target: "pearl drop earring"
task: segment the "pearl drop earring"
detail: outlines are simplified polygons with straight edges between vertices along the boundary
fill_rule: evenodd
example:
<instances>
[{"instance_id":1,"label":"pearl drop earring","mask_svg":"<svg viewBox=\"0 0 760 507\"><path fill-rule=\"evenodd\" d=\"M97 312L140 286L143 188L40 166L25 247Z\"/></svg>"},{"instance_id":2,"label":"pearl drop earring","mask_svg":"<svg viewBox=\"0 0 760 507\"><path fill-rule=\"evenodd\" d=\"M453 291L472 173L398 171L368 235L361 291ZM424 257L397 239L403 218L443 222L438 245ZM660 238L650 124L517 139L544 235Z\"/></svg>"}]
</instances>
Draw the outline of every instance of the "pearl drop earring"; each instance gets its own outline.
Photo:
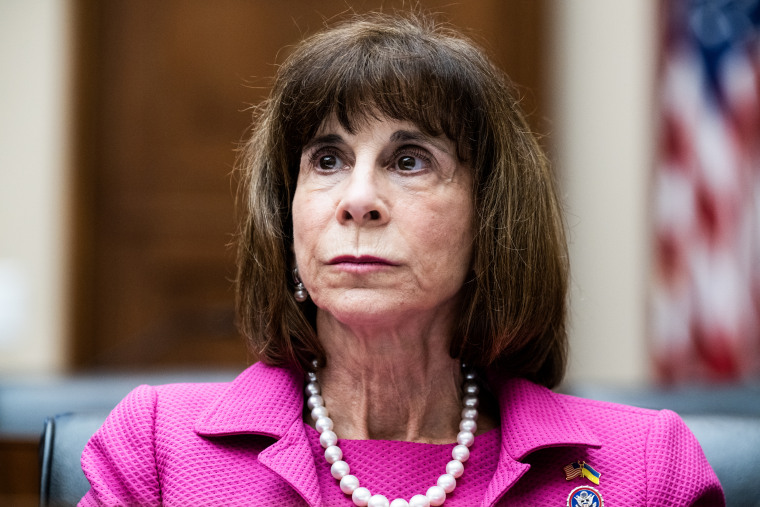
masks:
<instances>
[{"instance_id":1,"label":"pearl drop earring","mask_svg":"<svg viewBox=\"0 0 760 507\"><path fill-rule=\"evenodd\" d=\"M308 292L299 277L298 273L298 269L299 268L295 267L292 272L293 279L296 285L294 293L294 297L297 302L301 303L305 301L308 296Z\"/></svg>"}]
</instances>

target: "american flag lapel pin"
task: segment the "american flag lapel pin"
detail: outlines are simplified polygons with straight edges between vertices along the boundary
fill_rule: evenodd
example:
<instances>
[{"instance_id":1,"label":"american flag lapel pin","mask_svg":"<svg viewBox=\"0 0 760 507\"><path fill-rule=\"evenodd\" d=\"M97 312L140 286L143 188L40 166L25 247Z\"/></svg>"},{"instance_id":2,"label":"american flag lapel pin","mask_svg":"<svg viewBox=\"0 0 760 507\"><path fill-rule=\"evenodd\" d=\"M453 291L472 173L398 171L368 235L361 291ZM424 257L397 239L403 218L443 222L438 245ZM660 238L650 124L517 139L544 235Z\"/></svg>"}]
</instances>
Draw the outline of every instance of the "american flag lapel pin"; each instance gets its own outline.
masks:
<instances>
[{"instance_id":1,"label":"american flag lapel pin","mask_svg":"<svg viewBox=\"0 0 760 507\"><path fill-rule=\"evenodd\" d=\"M563 468L567 481L572 480L578 477L584 477L598 486L601 474L592 467L583 461L577 461L568 465Z\"/></svg>"}]
</instances>

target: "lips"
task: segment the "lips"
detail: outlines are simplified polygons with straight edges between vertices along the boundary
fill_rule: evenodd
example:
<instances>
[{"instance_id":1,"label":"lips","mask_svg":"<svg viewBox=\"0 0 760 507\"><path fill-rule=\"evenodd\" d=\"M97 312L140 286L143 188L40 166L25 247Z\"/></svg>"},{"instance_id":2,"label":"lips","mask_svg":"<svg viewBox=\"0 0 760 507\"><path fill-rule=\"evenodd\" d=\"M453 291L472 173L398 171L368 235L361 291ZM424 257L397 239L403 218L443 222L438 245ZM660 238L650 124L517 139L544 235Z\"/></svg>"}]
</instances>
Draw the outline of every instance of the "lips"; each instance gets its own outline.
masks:
<instances>
[{"instance_id":1,"label":"lips","mask_svg":"<svg viewBox=\"0 0 760 507\"><path fill-rule=\"evenodd\" d=\"M396 263L380 257L365 255L360 256L342 255L333 258L327 263L331 265L343 264L366 265L378 265L395 266Z\"/></svg>"}]
</instances>

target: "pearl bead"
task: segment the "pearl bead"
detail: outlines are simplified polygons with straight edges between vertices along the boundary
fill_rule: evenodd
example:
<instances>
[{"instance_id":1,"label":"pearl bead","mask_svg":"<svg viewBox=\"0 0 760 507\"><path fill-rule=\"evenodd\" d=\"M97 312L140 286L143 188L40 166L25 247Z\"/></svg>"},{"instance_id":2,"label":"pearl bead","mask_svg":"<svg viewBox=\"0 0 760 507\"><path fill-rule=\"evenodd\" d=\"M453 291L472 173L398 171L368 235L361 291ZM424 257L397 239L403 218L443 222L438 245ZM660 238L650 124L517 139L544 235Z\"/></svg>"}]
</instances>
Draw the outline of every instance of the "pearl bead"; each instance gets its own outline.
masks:
<instances>
[{"instance_id":1,"label":"pearl bead","mask_svg":"<svg viewBox=\"0 0 760 507\"><path fill-rule=\"evenodd\" d=\"M457 460L451 460L446 466L446 473L452 475L455 479L461 477L464 471L464 466L461 461Z\"/></svg>"},{"instance_id":2,"label":"pearl bead","mask_svg":"<svg viewBox=\"0 0 760 507\"><path fill-rule=\"evenodd\" d=\"M478 408L479 404L479 399L475 396L465 396L463 399L463 403L464 407L469 408Z\"/></svg>"},{"instance_id":3,"label":"pearl bead","mask_svg":"<svg viewBox=\"0 0 760 507\"><path fill-rule=\"evenodd\" d=\"M439 506L443 504L446 498L446 494L445 490L441 487L436 485L431 487L427 490L426 495L430 500L430 506Z\"/></svg>"},{"instance_id":4,"label":"pearl bead","mask_svg":"<svg viewBox=\"0 0 760 507\"><path fill-rule=\"evenodd\" d=\"M338 441L337 435L331 430L327 430L322 432L320 436L320 442L324 449L325 448L336 445Z\"/></svg>"},{"instance_id":5,"label":"pearl bead","mask_svg":"<svg viewBox=\"0 0 760 507\"><path fill-rule=\"evenodd\" d=\"M462 419L464 419L477 420L478 416L478 410L473 408L464 408L461 413Z\"/></svg>"},{"instance_id":6,"label":"pearl bead","mask_svg":"<svg viewBox=\"0 0 760 507\"><path fill-rule=\"evenodd\" d=\"M333 429L333 420L328 417L324 416L318 418L315 423L315 427L320 434L324 431Z\"/></svg>"},{"instance_id":7,"label":"pearl bead","mask_svg":"<svg viewBox=\"0 0 760 507\"><path fill-rule=\"evenodd\" d=\"M328 463L333 464L337 461L342 460L343 455L342 451L339 447L333 445L326 448L325 451L325 458Z\"/></svg>"},{"instance_id":8,"label":"pearl bead","mask_svg":"<svg viewBox=\"0 0 760 507\"><path fill-rule=\"evenodd\" d=\"M341 491L345 494L352 494L359 486L359 481L355 476L351 475L346 475L340 479L340 484L339 484Z\"/></svg>"},{"instance_id":9,"label":"pearl bead","mask_svg":"<svg viewBox=\"0 0 760 507\"><path fill-rule=\"evenodd\" d=\"M440 476L437 481L437 485L444 489L445 493L449 494L449 493L453 492L456 486L456 479L451 475L447 473Z\"/></svg>"},{"instance_id":10,"label":"pearl bead","mask_svg":"<svg viewBox=\"0 0 760 507\"><path fill-rule=\"evenodd\" d=\"M477 425L475 421L471 419L463 419L460 423L460 430L463 431L468 431L474 434L477 430Z\"/></svg>"},{"instance_id":11,"label":"pearl bead","mask_svg":"<svg viewBox=\"0 0 760 507\"><path fill-rule=\"evenodd\" d=\"M469 459L470 453L469 448L461 444L454 447L452 451L452 457L456 460L461 462L465 462Z\"/></svg>"},{"instance_id":12,"label":"pearl bead","mask_svg":"<svg viewBox=\"0 0 760 507\"><path fill-rule=\"evenodd\" d=\"M460 431L457 436L457 443L469 447L473 446L474 440L474 436L472 432L466 431Z\"/></svg>"},{"instance_id":13,"label":"pearl bead","mask_svg":"<svg viewBox=\"0 0 760 507\"><path fill-rule=\"evenodd\" d=\"M321 395L317 394L308 397L307 401L307 405L309 409L313 409L318 406L322 406L324 405L324 401Z\"/></svg>"},{"instance_id":14,"label":"pearl bead","mask_svg":"<svg viewBox=\"0 0 760 507\"><path fill-rule=\"evenodd\" d=\"M363 487L357 487L352 494L352 499L354 503L357 507L366 507L371 497L371 493L367 488Z\"/></svg>"},{"instance_id":15,"label":"pearl bead","mask_svg":"<svg viewBox=\"0 0 760 507\"><path fill-rule=\"evenodd\" d=\"M474 396L479 394L479 387L476 382L472 381L467 381L464 385L464 386L463 390L465 395L472 395Z\"/></svg>"},{"instance_id":16,"label":"pearl bead","mask_svg":"<svg viewBox=\"0 0 760 507\"><path fill-rule=\"evenodd\" d=\"M345 461L339 460L332 464L331 469L331 475L338 481L350 473L350 467Z\"/></svg>"},{"instance_id":17,"label":"pearl bead","mask_svg":"<svg viewBox=\"0 0 760 507\"><path fill-rule=\"evenodd\" d=\"M307 372L307 377L310 382L316 382L317 380L317 378L316 373L312 372Z\"/></svg>"},{"instance_id":18,"label":"pearl bead","mask_svg":"<svg viewBox=\"0 0 760 507\"><path fill-rule=\"evenodd\" d=\"M465 371L464 377L466 380L473 381L477 378L477 374L473 371L467 371L466 373Z\"/></svg>"},{"instance_id":19,"label":"pearl bead","mask_svg":"<svg viewBox=\"0 0 760 507\"><path fill-rule=\"evenodd\" d=\"M390 503L389 507L410 507L410 504L404 499L399 498L395 499L391 502Z\"/></svg>"},{"instance_id":20,"label":"pearl bead","mask_svg":"<svg viewBox=\"0 0 760 507\"><path fill-rule=\"evenodd\" d=\"M418 494L411 498L409 503L409 507L430 507L430 499L424 495Z\"/></svg>"},{"instance_id":21,"label":"pearl bead","mask_svg":"<svg viewBox=\"0 0 760 507\"><path fill-rule=\"evenodd\" d=\"M312 420L316 421L317 420L321 417L326 417L328 414L326 407L322 406L316 406L311 410L311 414Z\"/></svg>"},{"instance_id":22,"label":"pearl bead","mask_svg":"<svg viewBox=\"0 0 760 507\"><path fill-rule=\"evenodd\" d=\"M374 494L376 495L371 496L367 504L368 507L389 507L389 502L387 498L383 495L379 494Z\"/></svg>"},{"instance_id":23,"label":"pearl bead","mask_svg":"<svg viewBox=\"0 0 760 507\"><path fill-rule=\"evenodd\" d=\"M309 396L313 395L320 394L320 388L318 383L314 382L307 383L304 389L307 396Z\"/></svg>"},{"instance_id":24,"label":"pearl bead","mask_svg":"<svg viewBox=\"0 0 760 507\"><path fill-rule=\"evenodd\" d=\"M294 293L294 297L296 301L300 303L306 301L308 294L308 292L304 289L298 288L300 289L295 290Z\"/></svg>"}]
</instances>

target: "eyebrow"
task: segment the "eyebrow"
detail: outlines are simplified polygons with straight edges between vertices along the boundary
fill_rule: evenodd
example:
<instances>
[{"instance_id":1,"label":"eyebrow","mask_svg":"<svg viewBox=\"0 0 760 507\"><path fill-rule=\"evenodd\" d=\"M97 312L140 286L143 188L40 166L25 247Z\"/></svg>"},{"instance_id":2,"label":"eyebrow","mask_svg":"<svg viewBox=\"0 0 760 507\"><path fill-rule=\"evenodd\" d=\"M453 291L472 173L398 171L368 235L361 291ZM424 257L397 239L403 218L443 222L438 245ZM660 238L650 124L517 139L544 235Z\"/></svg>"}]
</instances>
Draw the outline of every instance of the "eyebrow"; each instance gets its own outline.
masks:
<instances>
[{"instance_id":1,"label":"eyebrow","mask_svg":"<svg viewBox=\"0 0 760 507\"><path fill-rule=\"evenodd\" d=\"M430 136L418 131L398 130L391 135L390 140L394 142L405 142L412 141L429 143L445 153L450 153L450 149L443 139L441 138Z\"/></svg>"},{"instance_id":2,"label":"eyebrow","mask_svg":"<svg viewBox=\"0 0 760 507\"><path fill-rule=\"evenodd\" d=\"M393 133L390 137L390 142L418 142L429 143L444 152L450 154L450 148L442 138L430 136L419 131L399 130ZM314 137L302 147L302 151L307 151L313 147L328 144L341 144L346 142L340 134L331 133Z\"/></svg>"},{"instance_id":3,"label":"eyebrow","mask_svg":"<svg viewBox=\"0 0 760 507\"><path fill-rule=\"evenodd\" d=\"M337 134L332 133L319 136L313 138L304 145L302 149L304 152L315 146L327 144L337 144L344 143L343 138Z\"/></svg>"}]
</instances>

